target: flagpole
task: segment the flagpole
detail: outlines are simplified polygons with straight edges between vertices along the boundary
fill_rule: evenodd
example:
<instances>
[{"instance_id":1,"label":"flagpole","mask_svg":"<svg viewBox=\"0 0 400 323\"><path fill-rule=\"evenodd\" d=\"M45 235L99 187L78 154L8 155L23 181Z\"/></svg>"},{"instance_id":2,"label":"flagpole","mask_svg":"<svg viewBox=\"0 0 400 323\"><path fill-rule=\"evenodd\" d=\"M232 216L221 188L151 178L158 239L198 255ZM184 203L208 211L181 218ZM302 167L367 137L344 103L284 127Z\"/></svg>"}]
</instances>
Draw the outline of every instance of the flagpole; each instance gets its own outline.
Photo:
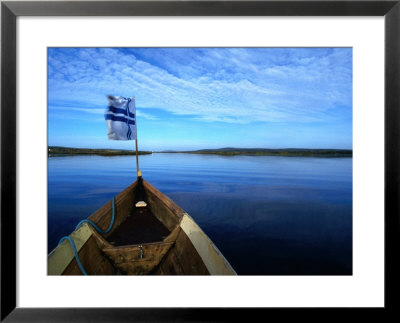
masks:
<instances>
[{"instance_id":1,"label":"flagpole","mask_svg":"<svg viewBox=\"0 0 400 323\"><path fill-rule=\"evenodd\" d=\"M133 96L133 100L135 105L135 125L136 137L135 142L136 154L136 158L137 176L138 178L141 177L141 171L139 169L138 152L138 148L137 131L137 124L136 111L135 96Z\"/></svg>"},{"instance_id":2,"label":"flagpole","mask_svg":"<svg viewBox=\"0 0 400 323\"><path fill-rule=\"evenodd\" d=\"M148 205L147 204L144 200L144 196L143 183L142 174L139 168L138 153L138 149L137 130L137 126L136 109L135 96L133 96L133 100L135 107L135 129L136 135L135 139L136 153L136 159L137 175L138 189L137 194L138 202L134 205L138 208L146 207Z\"/></svg>"},{"instance_id":3,"label":"flagpole","mask_svg":"<svg viewBox=\"0 0 400 323\"><path fill-rule=\"evenodd\" d=\"M137 173L137 177L141 177L141 171L139 169L138 154L138 143L136 138L135 142L136 146L136 161Z\"/></svg>"}]
</instances>

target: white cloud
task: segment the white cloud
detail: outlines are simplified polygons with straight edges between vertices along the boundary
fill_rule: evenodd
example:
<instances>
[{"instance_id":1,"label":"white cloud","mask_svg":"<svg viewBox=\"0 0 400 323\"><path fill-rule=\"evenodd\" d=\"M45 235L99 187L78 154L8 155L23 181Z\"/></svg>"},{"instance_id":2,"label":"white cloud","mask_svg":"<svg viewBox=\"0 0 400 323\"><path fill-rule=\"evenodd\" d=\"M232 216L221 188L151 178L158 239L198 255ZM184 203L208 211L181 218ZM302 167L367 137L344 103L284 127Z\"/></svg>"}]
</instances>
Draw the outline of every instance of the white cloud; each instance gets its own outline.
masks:
<instances>
[{"instance_id":1,"label":"white cloud","mask_svg":"<svg viewBox=\"0 0 400 323\"><path fill-rule=\"evenodd\" d=\"M134 55L135 51L125 51L104 48L102 49L67 49L50 51L49 64L49 100L52 110L54 104L72 104L72 110L90 113L104 113L107 94L129 96L136 95L139 116L154 120L155 116L142 111L148 108L157 108L179 115L195 115L197 120L208 121L215 120L232 123L238 123L258 121L277 122L287 121L310 122L329 117L329 111L339 106L347 106L351 117L352 88L351 50L286 50L282 49L272 50L242 49L244 48L187 50L171 49L143 49Z\"/></svg>"},{"instance_id":2,"label":"white cloud","mask_svg":"<svg viewBox=\"0 0 400 323\"><path fill-rule=\"evenodd\" d=\"M71 111L75 111L88 113L93 114L100 114L104 115L105 111L105 109L99 108L86 108L68 107L50 106L49 108L52 110L58 110Z\"/></svg>"},{"instance_id":3,"label":"white cloud","mask_svg":"<svg viewBox=\"0 0 400 323\"><path fill-rule=\"evenodd\" d=\"M155 116L151 114L142 112L142 111L137 110L137 114L138 118L142 118L150 120L157 120L160 119Z\"/></svg>"},{"instance_id":4,"label":"white cloud","mask_svg":"<svg viewBox=\"0 0 400 323\"><path fill-rule=\"evenodd\" d=\"M101 115L103 116L106 111L106 108L79 108L75 107L59 106L50 106L49 108L53 111L58 111L69 112L73 111L78 112L82 112L85 114L89 114ZM149 113L147 113L137 110L137 115L138 117L150 120L157 120L159 119L155 116ZM91 119L94 120L99 121L104 121L104 116L103 118ZM83 119L85 120L87 119L85 115L80 115L83 116L79 119Z\"/></svg>"}]
</instances>

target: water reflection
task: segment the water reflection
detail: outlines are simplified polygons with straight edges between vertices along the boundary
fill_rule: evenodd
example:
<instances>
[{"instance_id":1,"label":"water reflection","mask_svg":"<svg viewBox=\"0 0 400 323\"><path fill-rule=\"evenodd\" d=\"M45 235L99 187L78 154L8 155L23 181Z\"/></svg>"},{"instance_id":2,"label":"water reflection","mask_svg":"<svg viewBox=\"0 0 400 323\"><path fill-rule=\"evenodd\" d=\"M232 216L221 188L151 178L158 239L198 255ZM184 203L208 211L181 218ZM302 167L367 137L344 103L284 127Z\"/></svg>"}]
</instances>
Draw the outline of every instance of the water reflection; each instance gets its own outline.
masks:
<instances>
[{"instance_id":1,"label":"water reflection","mask_svg":"<svg viewBox=\"0 0 400 323\"><path fill-rule=\"evenodd\" d=\"M240 275L295 275L314 274L337 275L352 273L352 158L305 158L242 156L226 157L210 155L168 154L154 154L140 157L140 163L144 178L171 198L190 214L217 246ZM80 219L85 218L135 180L135 156L107 157L93 156L49 157L49 227L48 246L51 251L61 236L70 233Z\"/></svg>"}]
</instances>

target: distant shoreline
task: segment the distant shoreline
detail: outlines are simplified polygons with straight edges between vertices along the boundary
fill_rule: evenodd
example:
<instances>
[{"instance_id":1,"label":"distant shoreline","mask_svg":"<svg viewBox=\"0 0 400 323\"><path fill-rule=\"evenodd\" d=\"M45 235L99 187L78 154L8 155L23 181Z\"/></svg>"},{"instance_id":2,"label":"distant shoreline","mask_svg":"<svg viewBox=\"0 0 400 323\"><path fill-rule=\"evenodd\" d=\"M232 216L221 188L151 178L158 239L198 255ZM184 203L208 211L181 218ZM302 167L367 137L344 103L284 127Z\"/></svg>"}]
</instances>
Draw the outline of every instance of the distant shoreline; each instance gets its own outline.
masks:
<instances>
[{"instance_id":1,"label":"distant shoreline","mask_svg":"<svg viewBox=\"0 0 400 323\"><path fill-rule=\"evenodd\" d=\"M198 154L212 154L226 156L236 156L240 155L255 156L269 156L292 157L320 157L331 158L352 157L352 150L338 149L290 149L270 149L256 148L252 149L242 148L223 148L221 149L209 149L193 151L185 151L185 153Z\"/></svg>"},{"instance_id":2,"label":"distant shoreline","mask_svg":"<svg viewBox=\"0 0 400 323\"><path fill-rule=\"evenodd\" d=\"M106 149L100 149L78 148L65 147L53 146L48 146L48 157L54 157L70 155L89 155L112 156L134 155L137 153L133 150L128 150ZM139 155L152 154L152 152L148 151L139 151L138 153Z\"/></svg>"},{"instance_id":3,"label":"distant shoreline","mask_svg":"<svg viewBox=\"0 0 400 323\"><path fill-rule=\"evenodd\" d=\"M333 158L352 157L352 150L340 149L299 149L295 148L279 149L251 148L221 148L219 149L207 149L191 151L159 151L155 153L177 153L200 154L206 154L226 156L237 156L241 155L252 156L269 156L292 157L318 157ZM54 146L48 146L48 153L49 157L72 155L89 155L114 156L135 155L135 150L101 149L77 148ZM139 155L151 154L154 152L148 151L139 151Z\"/></svg>"}]
</instances>

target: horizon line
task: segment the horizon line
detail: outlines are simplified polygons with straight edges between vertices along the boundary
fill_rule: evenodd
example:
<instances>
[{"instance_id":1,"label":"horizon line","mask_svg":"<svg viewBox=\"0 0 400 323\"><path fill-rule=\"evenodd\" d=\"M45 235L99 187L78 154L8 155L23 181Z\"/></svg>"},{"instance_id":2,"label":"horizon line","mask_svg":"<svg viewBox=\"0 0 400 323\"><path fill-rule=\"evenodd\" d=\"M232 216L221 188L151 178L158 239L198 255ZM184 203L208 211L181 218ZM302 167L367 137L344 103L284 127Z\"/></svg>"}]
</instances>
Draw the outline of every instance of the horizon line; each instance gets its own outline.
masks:
<instances>
[{"instance_id":1,"label":"horizon line","mask_svg":"<svg viewBox=\"0 0 400 323\"><path fill-rule=\"evenodd\" d=\"M345 148L315 148L293 147L278 148L246 147L221 147L219 148L205 148L189 150L168 149L162 150L151 150L149 151L156 152L178 152L197 151L210 150L233 149L240 149L261 150L289 150L293 149L304 150L338 150L353 151L353 149ZM92 150L98 149L109 150L130 151L135 151L135 149L103 148L99 148L77 147L65 146L55 145L48 145L48 148L55 147L63 148L82 149L94 149Z\"/></svg>"}]
</instances>

